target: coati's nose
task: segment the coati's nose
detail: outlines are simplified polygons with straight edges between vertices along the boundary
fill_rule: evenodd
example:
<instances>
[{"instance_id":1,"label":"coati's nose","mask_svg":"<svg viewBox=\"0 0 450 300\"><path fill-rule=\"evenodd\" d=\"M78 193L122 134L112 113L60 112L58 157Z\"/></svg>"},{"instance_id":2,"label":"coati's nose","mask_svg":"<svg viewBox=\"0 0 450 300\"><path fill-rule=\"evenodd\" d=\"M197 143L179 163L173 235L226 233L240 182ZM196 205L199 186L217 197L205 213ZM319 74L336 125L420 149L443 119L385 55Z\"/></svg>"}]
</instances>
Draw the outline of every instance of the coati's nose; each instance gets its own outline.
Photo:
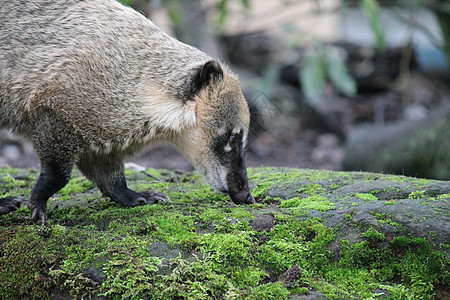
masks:
<instances>
[{"instance_id":1,"label":"coati's nose","mask_svg":"<svg viewBox=\"0 0 450 300\"><path fill-rule=\"evenodd\" d=\"M229 194L233 202L237 204L252 204L256 203L256 202L254 198L250 192L239 192L241 193L233 194L231 193Z\"/></svg>"}]
</instances>

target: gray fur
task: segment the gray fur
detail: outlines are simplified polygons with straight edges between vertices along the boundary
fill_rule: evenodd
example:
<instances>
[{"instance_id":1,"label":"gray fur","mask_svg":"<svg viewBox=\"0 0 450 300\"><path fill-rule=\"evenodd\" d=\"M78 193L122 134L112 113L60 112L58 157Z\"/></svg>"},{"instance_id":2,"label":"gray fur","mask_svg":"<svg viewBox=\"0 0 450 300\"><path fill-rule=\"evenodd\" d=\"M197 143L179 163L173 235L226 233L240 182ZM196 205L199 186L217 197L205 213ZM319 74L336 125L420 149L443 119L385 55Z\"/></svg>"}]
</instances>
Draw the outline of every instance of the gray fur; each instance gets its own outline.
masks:
<instances>
[{"instance_id":1,"label":"gray fur","mask_svg":"<svg viewBox=\"0 0 450 300\"><path fill-rule=\"evenodd\" d=\"M57 0L53 1L39 0L24 1L12 0L0 4L0 127L11 128L15 133L31 140L40 158L42 168L40 177L31 195L29 204L34 216L45 220L46 200L68 182L74 164L108 196L118 203L128 206L152 203L165 197L161 194L148 192L138 193L127 189L123 172L123 160L126 155L137 151L155 139L166 139L178 145L185 154L189 153L188 144L193 141L183 141L187 135L202 131L194 139L212 140L214 128L205 128L214 124L208 120L207 114L233 116L230 126L240 125L248 131L248 110L235 76L227 68L216 63L220 71L220 79L208 84L201 93L208 98L200 102L201 92L196 90L197 95L191 95L193 81L205 63L212 60L208 55L165 34L145 17L113 0ZM204 149L186 156L205 173L212 173L207 169L214 163L201 161L198 156L208 151ZM224 90L234 95L224 100L218 99ZM198 114L202 105L218 108L203 108L205 115ZM231 98L233 102L229 109L221 106L229 104ZM202 143L203 147L211 147L210 143ZM213 156L207 155L205 159L214 160Z\"/></svg>"}]
</instances>

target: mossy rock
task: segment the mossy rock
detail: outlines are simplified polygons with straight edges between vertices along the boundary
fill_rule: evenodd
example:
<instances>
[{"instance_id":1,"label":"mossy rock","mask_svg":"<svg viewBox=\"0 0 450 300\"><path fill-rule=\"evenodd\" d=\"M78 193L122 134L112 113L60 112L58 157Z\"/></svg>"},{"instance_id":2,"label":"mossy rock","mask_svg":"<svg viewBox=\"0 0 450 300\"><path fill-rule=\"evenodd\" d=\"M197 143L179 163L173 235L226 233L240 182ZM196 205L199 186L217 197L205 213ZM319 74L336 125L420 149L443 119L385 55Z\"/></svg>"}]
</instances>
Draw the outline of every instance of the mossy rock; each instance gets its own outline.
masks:
<instances>
[{"instance_id":1,"label":"mossy rock","mask_svg":"<svg viewBox=\"0 0 450 300\"><path fill-rule=\"evenodd\" d=\"M197 173L179 174L164 170L147 170L152 174L157 173L162 182L157 182L143 173L126 171L129 186L137 190L153 189L170 195L170 202L133 208L124 208L103 197L93 185L76 171L67 187L49 200L48 207L49 224L44 227L29 220L29 209L24 204L18 211L0 217L0 299L64 299L71 296L78 298L127 299L373 299L381 298L400 299L446 299L450 290L450 184L446 182L378 174L273 168L249 169L250 183L258 203L250 206L232 205L228 197L212 190ZM27 198L38 174L34 170L0 169L0 196L21 195Z\"/></svg>"}]
</instances>

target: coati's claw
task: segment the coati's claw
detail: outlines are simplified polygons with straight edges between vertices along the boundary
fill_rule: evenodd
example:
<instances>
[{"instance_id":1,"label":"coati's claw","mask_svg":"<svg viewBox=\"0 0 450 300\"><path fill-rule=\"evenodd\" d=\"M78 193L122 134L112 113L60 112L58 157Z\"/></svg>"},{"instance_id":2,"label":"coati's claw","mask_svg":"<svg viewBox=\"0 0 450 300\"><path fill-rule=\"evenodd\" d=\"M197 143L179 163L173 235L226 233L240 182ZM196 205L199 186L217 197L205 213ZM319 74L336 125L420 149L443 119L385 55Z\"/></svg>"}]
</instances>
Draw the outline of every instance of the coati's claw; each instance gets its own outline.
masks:
<instances>
[{"instance_id":1,"label":"coati's claw","mask_svg":"<svg viewBox=\"0 0 450 300\"><path fill-rule=\"evenodd\" d=\"M166 200L170 200L168 196L162 193L157 192L153 192L145 191L147 192L143 192L137 193L137 197L135 201L135 205L133 206L138 206L142 205L153 204L160 202L158 201L166 202Z\"/></svg>"},{"instance_id":2,"label":"coati's claw","mask_svg":"<svg viewBox=\"0 0 450 300\"><path fill-rule=\"evenodd\" d=\"M7 197L5 198L1 198L0 201L0 215L6 214L13 211L17 210L20 206L23 201L23 199L19 197Z\"/></svg>"},{"instance_id":3,"label":"coati's claw","mask_svg":"<svg viewBox=\"0 0 450 300\"><path fill-rule=\"evenodd\" d=\"M40 220L42 224L43 225L45 225L47 223L47 219L45 209L43 209L38 205L31 202L29 202L28 205L28 207L31 211L31 219L34 220Z\"/></svg>"},{"instance_id":4,"label":"coati's claw","mask_svg":"<svg viewBox=\"0 0 450 300\"><path fill-rule=\"evenodd\" d=\"M256 202L255 198L250 194L248 198L247 199L246 204L255 204Z\"/></svg>"},{"instance_id":5,"label":"coati's claw","mask_svg":"<svg viewBox=\"0 0 450 300\"><path fill-rule=\"evenodd\" d=\"M159 203L159 201L160 201L165 203L169 201L170 201L170 199L166 194L157 192L153 192L156 194L155 197Z\"/></svg>"}]
</instances>

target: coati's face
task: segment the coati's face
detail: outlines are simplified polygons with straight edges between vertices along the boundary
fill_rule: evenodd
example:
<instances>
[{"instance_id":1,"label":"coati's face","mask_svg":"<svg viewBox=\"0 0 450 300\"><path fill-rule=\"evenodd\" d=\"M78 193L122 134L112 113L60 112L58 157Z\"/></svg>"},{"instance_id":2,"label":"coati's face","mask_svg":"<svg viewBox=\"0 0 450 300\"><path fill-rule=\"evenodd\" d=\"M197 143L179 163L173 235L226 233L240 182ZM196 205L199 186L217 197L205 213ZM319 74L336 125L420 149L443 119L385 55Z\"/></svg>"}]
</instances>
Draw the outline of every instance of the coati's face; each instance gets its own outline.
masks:
<instances>
[{"instance_id":1,"label":"coati's face","mask_svg":"<svg viewBox=\"0 0 450 300\"><path fill-rule=\"evenodd\" d=\"M234 203L245 203L249 204L256 203L249 189L245 159L245 154L249 125L249 112L247 104L242 94L238 80L235 75L224 73L219 64L213 60L204 65L198 75L197 79L200 83L195 89L196 94L193 98L195 105L196 125L184 130L176 142L180 149L196 168L199 172L203 174L207 182L219 191L229 194Z\"/></svg>"}]
</instances>

